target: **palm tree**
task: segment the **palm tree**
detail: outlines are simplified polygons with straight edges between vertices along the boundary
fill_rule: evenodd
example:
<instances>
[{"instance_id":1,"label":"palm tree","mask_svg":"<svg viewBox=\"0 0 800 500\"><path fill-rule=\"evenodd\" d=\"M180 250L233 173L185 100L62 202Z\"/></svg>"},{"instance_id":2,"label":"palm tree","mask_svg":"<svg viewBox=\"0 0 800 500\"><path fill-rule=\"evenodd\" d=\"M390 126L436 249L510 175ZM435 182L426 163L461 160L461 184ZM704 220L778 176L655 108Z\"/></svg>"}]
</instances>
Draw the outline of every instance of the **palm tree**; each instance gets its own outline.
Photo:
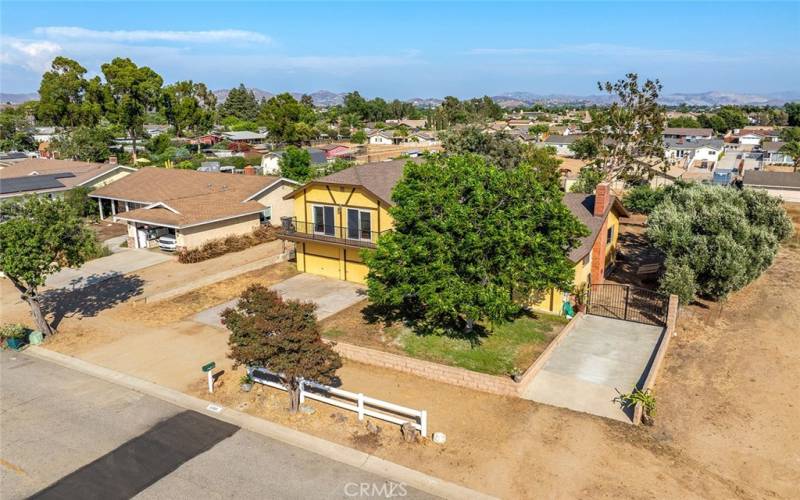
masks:
<instances>
[{"instance_id":1,"label":"palm tree","mask_svg":"<svg viewBox=\"0 0 800 500\"><path fill-rule=\"evenodd\" d=\"M795 141L784 144L779 150L779 152L789 155L793 158L793 169L795 173L797 172L800 167L800 141Z\"/></svg>"}]
</instances>

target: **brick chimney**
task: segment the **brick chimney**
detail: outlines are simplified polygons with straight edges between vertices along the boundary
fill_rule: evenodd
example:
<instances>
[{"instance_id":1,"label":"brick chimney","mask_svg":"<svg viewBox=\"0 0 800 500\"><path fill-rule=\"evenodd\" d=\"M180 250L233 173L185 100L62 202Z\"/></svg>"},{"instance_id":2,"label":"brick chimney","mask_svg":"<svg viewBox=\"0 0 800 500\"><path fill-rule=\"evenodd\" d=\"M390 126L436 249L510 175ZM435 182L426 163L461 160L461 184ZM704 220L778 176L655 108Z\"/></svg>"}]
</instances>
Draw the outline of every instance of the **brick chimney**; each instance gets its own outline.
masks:
<instances>
[{"instance_id":1,"label":"brick chimney","mask_svg":"<svg viewBox=\"0 0 800 500\"><path fill-rule=\"evenodd\" d=\"M117 156L112 155L112 156L109 157L109 164L114 165L118 164L118 161Z\"/></svg>"},{"instance_id":2,"label":"brick chimney","mask_svg":"<svg viewBox=\"0 0 800 500\"><path fill-rule=\"evenodd\" d=\"M610 205L610 183L604 182L599 184L596 186L593 216L602 216Z\"/></svg>"},{"instance_id":3,"label":"brick chimney","mask_svg":"<svg viewBox=\"0 0 800 500\"><path fill-rule=\"evenodd\" d=\"M244 175L256 175L256 168L251 165L246 165L243 170Z\"/></svg>"}]
</instances>

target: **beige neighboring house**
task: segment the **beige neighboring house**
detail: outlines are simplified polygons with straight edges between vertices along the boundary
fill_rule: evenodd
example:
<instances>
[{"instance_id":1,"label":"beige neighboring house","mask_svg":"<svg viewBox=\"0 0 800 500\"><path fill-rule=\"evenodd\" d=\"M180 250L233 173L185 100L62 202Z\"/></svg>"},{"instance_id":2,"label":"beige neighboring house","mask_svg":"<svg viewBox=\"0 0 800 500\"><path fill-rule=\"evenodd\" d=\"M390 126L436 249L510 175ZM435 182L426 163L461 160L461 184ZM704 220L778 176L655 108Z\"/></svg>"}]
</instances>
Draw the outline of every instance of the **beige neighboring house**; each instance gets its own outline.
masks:
<instances>
[{"instance_id":1,"label":"beige neighboring house","mask_svg":"<svg viewBox=\"0 0 800 500\"><path fill-rule=\"evenodd\" d=\"M248 233L263 224L278 224L281 218L293 216L293 201L282 199L300 185L296 181L274 176L247 175L146 167L113 184L97 190L90 195L100 203L102 216L112 215L116 221L125 221L128 227L128 243L131 248L149 248L159 246L159 238L169 235L173 236L175 249L197 247L213 239Z\"/></svg>"},{"instance_id":2,"label":"beige neighboring house","mask_svg":"<svg viewBox=\"0 0 800 500\"><path fill-rule=\"evenodd\" d=\"M19 161L0 169L0 199L9 199L29 195L53 197L61 196L66 192L77 187L83 187L94 189L110 184L132 173L135 169L117 164L84 162L78 161L34 158Z\"/></svg>"}]
</instances>

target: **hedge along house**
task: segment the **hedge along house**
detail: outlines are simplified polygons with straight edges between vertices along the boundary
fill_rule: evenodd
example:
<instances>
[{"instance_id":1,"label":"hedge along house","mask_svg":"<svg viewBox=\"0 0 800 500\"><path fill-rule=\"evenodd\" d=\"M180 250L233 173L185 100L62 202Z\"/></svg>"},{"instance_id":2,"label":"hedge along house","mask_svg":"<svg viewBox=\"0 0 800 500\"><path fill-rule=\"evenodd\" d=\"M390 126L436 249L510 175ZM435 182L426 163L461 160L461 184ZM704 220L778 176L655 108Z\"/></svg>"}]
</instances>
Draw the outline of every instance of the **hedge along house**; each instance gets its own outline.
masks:
<instances>
[{"instance_id":1,"label":"hedge along house","mask_svg":"<svg viewBox=\"0 0 800 500\"><path fill-rule=\"evenodd\" d=\"M115 220L127 222L128 244L131 248L156 248L158 238L167 234L175 235L177 248L194 248L214 239L249 233L262 224L270 224L293 214L294 204L284 200L284 196L294 190L299 184L286 178L254 175L254 168L244 175L146 167L121 180L97 190L91 194L102 206L110 202Z\"/></svg>"},{"instance_id":2,"label":"hedge along house","mask_svg":"<svg viewBox=\"0 0 800 500\"><path fill-rule=\"evenodd\" d=\"M575 272L573 280L576 288L582 285L602 284L615 263L619 231L619 219L630 216L617 197L612 195L609 183L599 183L594 194L574 193L565 193L563 201L573 215L589 229L590 234L579 241L579 245L568 253L567 257L573 263ZM562 306L569 292L553 289L544 293L543 299L532 307L536 309L558 314L562 314Z\"/></svg>"},{"instance_id":3,"label":"hedge along house","mask_svg":"<svg viewBox=\"0 0 800 500\"><path fill-rule=\"evenodd\" d=\"M391 191L403 175L404 166L410 160L397 160L355 166L312 181L286 196L294 202L294 216L282 220L279 237L296 243L297 267L299 271L364 284L368 270L360 255L362 250L375 248L379 235L393 228L393 221L387 210L392 204Z\"/></svg>"},{"instance_id":4,"label":"hedge along house","mask_svg":"<svg viewBox=\"0 0 800 500\"><path fill-rule=\"evenodd\" d=\"M91 189L99 188L121 179L135 171L133 168L112 163L96 163L67 160L45 159L38 158L19 161L0 169L0 200L32 195L50 197L50 198L63 196L69 190L80 187Z\"/></svg>"},{"instance_id":5,"label":"hedge along house","mask_svg":"<svg viewBox=\"0 0 800 500\"><path fill-rule=\"evenodd\" d=\"M279 237L296 243L298 271L306 272L364 284L368 270L360 255L362 250L375 248L379 235L393 228L393 221L387 210L394 204L391 200L391 191L403 175L403 168L408 160L397 160L353 167L313 181L286 196L294 201L294 216L282 220ZM564 197L565 206L591 231L567 256L574 265L576 285L602 282L615 260L620 218L628 215L619 200L610 194L609 184L599 184L596 194L567 193ZM549 290L534 308L560 314L564 295L563 291Z\"/></svg>"}]
</instances>

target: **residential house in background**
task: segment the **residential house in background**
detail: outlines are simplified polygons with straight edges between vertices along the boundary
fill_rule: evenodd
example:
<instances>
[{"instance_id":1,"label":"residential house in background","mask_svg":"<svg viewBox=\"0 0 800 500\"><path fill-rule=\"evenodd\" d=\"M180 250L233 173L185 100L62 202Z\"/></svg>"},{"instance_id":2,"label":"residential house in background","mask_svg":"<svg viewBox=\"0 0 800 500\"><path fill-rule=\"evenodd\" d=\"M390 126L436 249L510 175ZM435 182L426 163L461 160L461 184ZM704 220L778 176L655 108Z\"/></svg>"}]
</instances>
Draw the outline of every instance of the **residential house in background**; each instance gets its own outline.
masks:
<instances>
[{"instance_id":1,"label":"residential house in background","mask_svg":"<svg viewBox=\"0 0 800 500\"><path fill-rule=\"evenodd\" d=\"M171 235L176 249L197 247L213 239L248 233L262 224L270 224L293 213L293 203L284 201L284 196L299 185L295 181L277 177L255 175L255 169L246 169L247 175L146 167L91 193L91 197L98 200L102 217L109 216L127 223L128 243L131 248L148 248L158 246L159 237Z\"/></svg>"},{"instance_id":2,"label":"residential house in background","mask_svg":"<svg viewBox=\"0 0 800 500\"><path fill-rule=\"evenodd\" d=\"M572 157L576 154L569 147L582 136L576 135L572 135L550 135L543 141L540 144L544 146L551 146L555 148L557 156Z\"/></svg>"},{"instance_id":3,"label":"residential house in background","mask_svg":"<svg viewBox=\"0 0 800 500\"><path fill-rule=\"evenodd\" d=\"M800 174L792 172L772 172L751 170L744 172L743 178L743 187L753 189L764 189L771 195L782 199L787 202L800 203Z\"/></svg>"},{"instance_id":4,"label":"residential house in background","mask_svg":"<svg viewBox=\"0 0 800 500\"><path fill-rule=\"evenodd\" d=\"M324 144L316 147L316 149L323 151L327 160L334 160L338 158L344 159L352 157L353 153L351 149L346 146L339 144Z\"/></svg>"},{"instance_id":5,"label":"residential house in background","mask_svg":"<svg viewBox=\"0 0 800 500\"><path fill-rule=\"evenodd\" d=\"M404 137L395 135L394 131L388 130L375 130L368 133L369 144L374 145L393 145L403 143Z\"/></svg>"},{"instance_id":6,"label":"residential house in background","mask_svg":"<svg viewBox=\"0 0 800 500\"><path fill-rule=\"evenodd\" d=\"M792 156L786 153L781 152L780 149L787 143L779 141L768 141L770 142L765 142L760 146L763 153L763 161L765 164L780 165L792 165L794 162Z\"/></svg>"},{"instance_id":7,"label":"residential house in background","mask_svg":"<svg viewBox=\"0 0 800 500\"><path fill-rule=\"evenodd\" d=\"M134 172L133 168L112 163L97 163L37 158L32 158L15 162L0 170L0 199L7 199L21 196L32 195L53 197L62 196L65 192L77 187L84 187L92 189L99 188L123 178Z\"/></svg>"},{"instance_id":8,"label":"residential house in background","mask_svg":"<svg viewBox=\"0 0 800 500\"><path fill-rule=\"evenodd\" d=\"M702 128L666 127L663 132L663 138L666 140L682 140L686 141L706 139L712 139L714 135L713 129L707 128Z\"/></svg>"},{"instance_id":9,"label":"residential house in background","mask_svg":"<svg viewBox=\"0 0 800 500\"><path fill-rule=\"evenodd\" d=\"M270 152L262 156L260 167L262 175L278 175L280 171L280 160L283 156L285 152L284 150ZM303 148L308 151L311 158L311 165L323 165L327 163L329 159L325 150L316 148Z\"/></svg>"},{"instance_id":10,"label":"residential house in background","mask_svg":"<svg viewBox=\"0 0 800 500\"><path fill-rule=\"evenodd\" d=\"M55 127L48 126L44 127L35 127L33 135L33 138L36 143L51 142L56 133Z\"/></svg>"},{"instance_id":11,"label":"residential house in background","mask_svg":"<svg viewBox=\"0 0 800 500\"><path fill-rule=\"evenodd\" d=\"M266 133L247 131L234 131L230 132L222 132L222 137L226 140L233 142L240 142L250 144L255 144L263 142L268 137Z\"/></svg>"},{"instance_id":12,"label":"residential house in background","mask_svg":"<svg viewBox=\"0 0 800 500\"><path fill-rule=\"evenodd\" d=\"M721 157L725 149L725 144L723 140L719 139L686 140L682 139L666 139L664 142L665 151L667 159L681 164L686 168L700 168L712 170Z\"/></svg>"}]
</instances>

